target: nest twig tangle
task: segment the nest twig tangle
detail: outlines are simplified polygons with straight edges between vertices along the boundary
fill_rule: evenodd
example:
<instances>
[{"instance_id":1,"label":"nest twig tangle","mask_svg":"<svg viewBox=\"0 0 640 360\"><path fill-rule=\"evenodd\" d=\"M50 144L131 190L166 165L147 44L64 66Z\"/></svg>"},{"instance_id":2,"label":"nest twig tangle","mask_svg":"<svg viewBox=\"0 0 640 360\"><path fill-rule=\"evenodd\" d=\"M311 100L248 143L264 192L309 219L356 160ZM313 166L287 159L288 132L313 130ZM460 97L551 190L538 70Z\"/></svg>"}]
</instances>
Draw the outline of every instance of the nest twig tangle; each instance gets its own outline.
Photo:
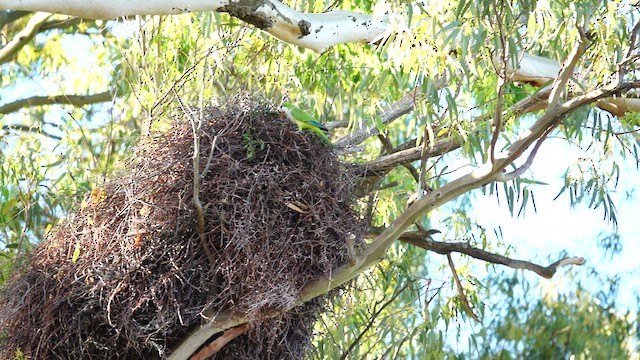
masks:
<instances>
[{"instance_id":1,"label":"nest twig tangle","mask_svg":"<svg viewBox=\"0 0 640 360\"><path fill-rule=\"evenodd\" d=\"M353 206L352 182L330 146L310 133L301 133L268 103L246 96L238 96L221 105L205 107L199 137L199 169L193 169L194 131L185 114L178 115L171 130L139 145L122 173L87 196L80 208L52 232L24 261L25 265L3 289L0 303L2 327L0 357L11 358L19 351L36 359L139 359L162 358L193 327L205 321L203 310L232 311L258 314L262 311L287 307L294 302L300 289L311 280L327 274L348 260L347 238L355 236L360 239L364 229ZM313 300L276 318L256 323L252 330L224 346L215 358L254 359L301 358L309 345L314 320L327 301L326 297ZM200 176L200 200L205 217L204 233L198 233L198 215L194 202L194 176ZM209 248L211 256L205 255L204 246Z\"/></svg>"}]
</instances>

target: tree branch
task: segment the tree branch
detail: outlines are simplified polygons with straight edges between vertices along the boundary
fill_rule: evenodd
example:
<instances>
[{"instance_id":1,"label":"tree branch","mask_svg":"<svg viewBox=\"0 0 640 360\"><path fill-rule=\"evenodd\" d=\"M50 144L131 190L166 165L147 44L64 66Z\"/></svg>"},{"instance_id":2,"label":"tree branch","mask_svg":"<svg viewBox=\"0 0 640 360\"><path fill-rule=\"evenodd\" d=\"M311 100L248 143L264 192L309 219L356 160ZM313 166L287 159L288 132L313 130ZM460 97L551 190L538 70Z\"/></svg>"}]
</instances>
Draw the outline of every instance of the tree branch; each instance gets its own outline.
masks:
<instances>
[{"instance_id":1,"label":"tree branch","mask_svg":"<svg viewBox=\"0 0 640 360\"><path fill-rule=\"evenodd\" d=\"M36 130L41 134L52 139L57 141L62 140L62 137L46 132L39 126L30 126L19 124L16 124L12 125L4 125L2 126L2 130L6 131L10 131L15 130L22 132L30 132L34 130Z\"/></svg>"},{"instance_id":2,"label":"tree branch","mask_svg":"<svg viewBox=\"0 0 640 360\"><path fill-rule=\"evenodd\" d=\"M47 20L47 19L53 15L49 13L36 12L29 20L26 26L11 39L4 47L0 49L0 64L5 63L12 59L15 54L23 47L30 42L33 37L38 33L39 29Z\"/></svg>"},{"instance_id":3,"label":"tree branch","mask_svg":"<svg viewBox=\"0 0 640 360\"><path fill-rule=\"evenodd\" d=\"M54 20L44 23L40 28L40 32L54 29L63 29L71 27L80 24L83 20L82 18L72 17L58 20Z\"/></svg>"},{"instance_id":4,"label":"tree branch","mask_svg":"<svg viewBox=\"0 0 640 360\"><path fill-rule=\"evenodd\" d=\"M577 63L586 50L587 44L586 35L583 29L579 28L579 37L576 41L576 43L571 53L562 65L558 74L554 81L551 92L549 96L548 105L548 109L555 107L559 103L561 94L566 91L566 86L569 80L574 73Z\"/></svg>"},{"instance_id":5,"label":"tree branch","mask_svg":"<svg viewBox=\"0 0 640 360\"><path fill-rule=\"evenodd\" d=\"M385 111L379 115L381 123L385 125L412 111L415 105L416 92L415 90L408 93L402 98L394 103ZM345 148L353 147L363 142L368 138L379 134L378 126L374 125L369 128L364 128L354 133L334 141L334 145L338 147Z\"/></svg>"},{"instance_id":6,"label":"tree branch","mask_svg":"<svg viewBox=\"0 0 640 360\"><path fill-rule=\"evenodd\" d=\"M543 135L542 137L537 140L533 148L524 164L513 171L509 173L505 174L500 174L496 176L496 181L504 182L513 180L519 177L527 170L528 170L533 163L534 159L537 154L537 152L542 144L546 139L551 132L552 132L553 128L549 128Z\"/></svg>"},{"instance_id":7,"label":"tree branch","mask_svg":"<svg viewBox=\"0 0 640 360\"><path fill-rule=\"evenodd\" d=\"M18 111L23 108L35 106L40 106L56 104L67 104L75 106L81 106L103 102L112 101L116 95L116 90L112 90L90 95L67 95L45 96L36 96L11 102L0 106L0 115L4 115Z\"/></svg>"},{"instance_id":8,"label":"tree branch","mask_svg":"<svg viewBox=\"0 0 640 360\"><path fill-rule=\"evenodd\" d=\"M458 293L462 306L469 316L471 316L475 321L479 323L481 322L477 315L473 311L464 292L462 285L454 265L453 260L451 256L451 252L446 254L449 266L452 272L453 277Z\"/></svg>"},{"instance_id":9,"label":"tree branch","mask_svg":"<svg viewBox=\"0 0 640 360\"><path fill-rule=\"evenodd\" d=\"M0 0L0 7L16 10L43 11L58 13L93 19L109 19L132 15L174 15L198 11L212 11L223 12L255 26L288 43L310 49L320 53L329 47L341 43L364 42L375 42L386 36L391 27L386 16L374 16L353 12L341 11L313 14L299 12L276 0L159 0L140 1L120 0L105 1L93 0Z\"/></svg>"},{"instance_id":10,"label":"tree branch","mask_svg":"<svg viewBox=\"0 0 640 360\"><path fill-rule=\"evenodd\" d=\"M581 257L568 257L557 261L545 267L528 261L513 259L470 246L468 242L444 242L434 241L420 232L411 231L403 233L397 240L443 255L448 255L455 252L467 255L476 259L485 261L490 263L503 265L511 268L518 269L528 270L548 279L554 276L559 268L568 265L583 265L586 260ZM372 235L381 232L381 229L373 229Z\"/></svg>"}]
</instances>

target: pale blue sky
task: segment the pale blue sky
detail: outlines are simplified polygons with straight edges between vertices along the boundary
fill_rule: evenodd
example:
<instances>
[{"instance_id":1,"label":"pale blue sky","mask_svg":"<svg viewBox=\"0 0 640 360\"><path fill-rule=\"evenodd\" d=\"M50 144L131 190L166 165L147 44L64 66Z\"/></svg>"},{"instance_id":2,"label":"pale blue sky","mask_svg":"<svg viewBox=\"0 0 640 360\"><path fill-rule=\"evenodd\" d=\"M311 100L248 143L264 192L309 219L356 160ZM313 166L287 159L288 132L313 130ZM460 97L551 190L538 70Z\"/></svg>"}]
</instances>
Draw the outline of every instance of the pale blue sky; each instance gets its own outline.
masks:
<instances>
[{"instance_id":1,"label":"pale blue sky","mask_svg":"<svg viewBox=\"0 0 640 360\"><path fill-rule=\"evenodd\" d=\"M636 169L635 161L630 156L620 162L621 174L617 191L612 195L617 208L618 230L623 246L622 252L614 257L604 256L602 250L597 247L597 239L601 233L608 234L614 231L613 225L603 217L603 209L589 209L587 203L581 203L571 208L567 191L554 201L564 182L563 175L566 169L580 157L584 157L584 152L568 144L565 140L550 138L542 145L531 168L536 180L544 182L549 185L536 185L534 190L537 214L530 203L524 215L517 218L512 217L506 205L503 193L500 206L494 195L479 196L475 199L472 212L477 221L488 228L501 227L504 241L517 247L512 257L524 260L531 260L545 266L549 264L548 255L555 261L561 251L566 251L568 256L580 256L586 258L587 262L583 268L577 267L573 270L586 276L589 267L594 267L598 272L606 274L624 274L621 284L619 298L623 307L630 306L635 308L635 294L640 288L640 242L638 238L640 234L640 208L636 196L627 197L628 192L634 193L640 183L640 175ZM542 280L558 283L562 282L566 270L560 270L552 280Z\"/></svg>"}]
</instances>

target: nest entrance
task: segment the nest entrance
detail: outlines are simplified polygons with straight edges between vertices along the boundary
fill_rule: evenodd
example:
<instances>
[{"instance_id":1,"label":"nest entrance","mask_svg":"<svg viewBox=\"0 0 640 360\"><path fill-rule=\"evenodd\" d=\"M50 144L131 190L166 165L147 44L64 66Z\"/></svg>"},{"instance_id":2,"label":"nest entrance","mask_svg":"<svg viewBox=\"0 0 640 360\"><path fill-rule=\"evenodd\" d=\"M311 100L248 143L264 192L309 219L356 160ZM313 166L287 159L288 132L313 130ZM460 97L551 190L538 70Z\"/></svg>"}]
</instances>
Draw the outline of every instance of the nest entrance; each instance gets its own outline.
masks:
<instances>
[{"instance_id":1,"label":"nest entrance","mask_svg":"<svg viewBox=\"0 0 640 360\"><path fill-rule=\"evenodd\" d=\"M121 175L91 193L76 212L28 256L25 267L4 289L0 298L2 328L5 337L1 342L3 357L13 356L18 349L26 355L50 359L113 358L161 358L193 326L201 323L203 309L258 313L262 310L287 307L295 301L299 291L307 282L331 271L348 260L346 237L362 234L362 226L353 206L352 183L329 145L310 133L302 133L269 104L248 98L236 98L224 105L205 108L200 141L200 170L193 169L193 130L187 118L180 116L170 131L140 145ZM222 349L217 358L254 359L300 358L308 346L314 320L326 300L316 299L275 319L266 320ZM193 203L193 175L201 179L200 201L205 215L204 239L212 254L211 259L206 256L199 238L197 210Z\"/></svg>"}]
</instances>

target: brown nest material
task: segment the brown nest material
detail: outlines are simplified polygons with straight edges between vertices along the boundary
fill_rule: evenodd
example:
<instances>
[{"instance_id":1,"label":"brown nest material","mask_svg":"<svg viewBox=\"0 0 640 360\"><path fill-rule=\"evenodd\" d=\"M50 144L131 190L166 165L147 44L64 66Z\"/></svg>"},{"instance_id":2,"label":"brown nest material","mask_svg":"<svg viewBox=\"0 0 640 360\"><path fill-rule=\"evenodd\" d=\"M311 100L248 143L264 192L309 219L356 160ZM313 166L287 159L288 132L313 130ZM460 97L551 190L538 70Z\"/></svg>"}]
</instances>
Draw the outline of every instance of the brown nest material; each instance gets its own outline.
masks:
<instances>
[{"instance_id":1,"label":"brown nest material","mask_svg":"<svg viewBox=\"0 0 640 360\"><path fill-rule=\"evenodd\" d=\"M194 205L193 134L191 119L199 113L181 114L170 131L140 145L120 176L89 194L78 211L60 226L25 259L23 268L5 287L0 298L1 323L0 358L12 358L18 350L28 356L39 359L136 359L163 358L192 327L203 323L203 310L248 312L258 314L261 310L287 307L294 302L300 289L311 280L328 273L348 260L346 238L355 235L360 238L362 224L353 208L352 183L331 147L313 134L301 132L269 104L246 97L237 97L223 105L207 107L199 135L201 187L199 195L205 217L205 237L212 254L212 261L206 256L199 238L198 214ZM302 358L308 346L315 318L326 302L326 298L312 301L279 317L258 323L253 330L226 345L216 358L253 359Z\"/></svg>"}]
</instances>

